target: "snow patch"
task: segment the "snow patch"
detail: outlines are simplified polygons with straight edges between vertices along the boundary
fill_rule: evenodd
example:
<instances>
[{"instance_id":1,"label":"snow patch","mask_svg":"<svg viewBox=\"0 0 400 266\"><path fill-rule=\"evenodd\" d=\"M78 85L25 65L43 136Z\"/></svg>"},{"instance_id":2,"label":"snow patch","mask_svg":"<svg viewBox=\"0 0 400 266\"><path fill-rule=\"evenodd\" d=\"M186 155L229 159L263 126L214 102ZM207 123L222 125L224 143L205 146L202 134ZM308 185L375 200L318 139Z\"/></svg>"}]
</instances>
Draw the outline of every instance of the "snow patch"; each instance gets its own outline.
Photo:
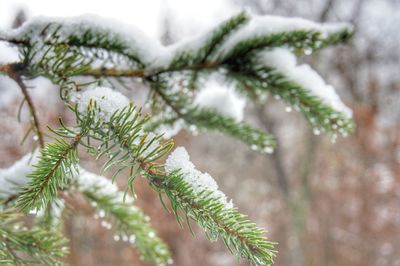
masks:
<instances>
[{"instance_id":1,"label":"snow patch","mask_svg":"<svg viewBox=\"0 0 400 266\"><path fill-rule=\"evenodd\" d=\"M29 179L28 175L33 171L32 165L36 164L38 160L39 151L34 151L33 153L29 153L24 156L19 160L13 163L13 165L8 168L4 169L0 169L0 198L5 199L10 197L19 193L20 189L28 183Z\"/></svg>"},{"instance_id":2,"label":"snow patch","mask_svg":"<svg viewBox=\"0 0 400 266\"><path fill-rule=\"evenodd\" d=\"M276 48L264 53L261 59L263 64L265 64L276 69L290 79L298 83L302 88L307 89L314 95L322 99L325 103L329 105L337 111L344 113L348 117L352 117L352 110L344 104L336 93L334 88L330 85L326 84L319 74L313 70L310 66L305 64L297 65L297 61L295 55L285 48Z\"/></svg>"},{"instance_id":3,"label":"snow patch","mask_svg":"<svg viewBox=\"0 0 400 266\"><path fill-rule=\"evenodd\" d=\"M239 97L235 91L231 88L228 88L222 85L215 81L211 80L204 85L204 89L202 89L196 97L194 103L201 107L209 108L221 114L232 118L239 122L243 120L244 112L244 108L246 103L244 98Z\"/></svg>"},{"instance_id":4,"label":"snow patch","mask_svg":"<svg viewBox=\"0 0 400 266\"><path fill-rule=\"evenodd\" d=\"M183 180L190 184L195 194L199 194L203 191L211 192L211 196L220 200L220 202L224 204L227 209L234 207L232 201L227 202L227 197L222 191L218 190L218 186L216 182L211 175L207 173L203 173L195 168L194 164L190 161L190 157L185 148L183 147L178 147L170 154L166 161L165 165L165 169L168 174L176 170L180 169L183 175Z\"/></svg>"},{"instance_id":5,"label":"snow patch","mask_svg":"<svg viewBox=\"0 0 400 266\"><path fill-rule=\"evenodd\" d=\"M61 24L64 25L57 32L60 41L68 37L73 36L81 40L89 30L93 33L103 37L105 33L113 40L119 40L123 47L124 53L131 56L140 56L140 59L146 63L150 63L155 59L154 55L161 54L160 51L163 48L159 42L151 39L138 29L132 26L122 23L117 20L111 19L89 14L85 14L71 18L53 17L49 17L41 16L31 19L20 27L7 34L9 37L17 39L27 37L31 44L37 44L43 43L43 36L39 33L50 24L53 24L47 29L47 34L53 34L54 30Z\"/></svg>"},{"instance_id":6,"label":"snow patch","mask_svg":"<svg viewBox=\"0 0 400 266\"><path fill-rule=\"evenodd\" d=\"M78 100L78 111L83 114L87 113L88 107L91 101L93 105L95 100L97 105L100 109L99 114L100 118L107 122L108 122L114 113L118 110L128 106L130 102L128 98L122 94L107 87L96 87L91 89L87 90L82 93L78 94L75 96Z\"/></svg>"}]
</instances>

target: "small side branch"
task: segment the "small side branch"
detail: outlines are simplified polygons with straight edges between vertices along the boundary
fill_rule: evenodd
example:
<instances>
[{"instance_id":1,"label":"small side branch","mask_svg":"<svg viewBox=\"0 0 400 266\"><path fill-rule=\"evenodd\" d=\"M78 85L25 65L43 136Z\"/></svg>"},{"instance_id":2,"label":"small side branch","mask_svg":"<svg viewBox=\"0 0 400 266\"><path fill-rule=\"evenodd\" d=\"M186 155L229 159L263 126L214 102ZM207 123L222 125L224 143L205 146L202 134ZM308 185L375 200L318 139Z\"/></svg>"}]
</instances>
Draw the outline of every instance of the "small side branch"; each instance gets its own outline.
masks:
<instances>
[{"instance_id":1,"label":"small side branch","mask_svg":"<svg viewBox=\"0 0 400 266\"><path fill-rule=\"evenodd\" d=\"M17 83L21 90L27 102L33 121L33 125L36 130L40 147L44 148L44 139L43 134L40 127L40 123L38 118L36 109L34 105L31 97L26 86L18 72L15 69L15 65L13 64L8 64L4 65L0 65L0 72L6 73L7 75Z\"/></svg>"}]
</instances>

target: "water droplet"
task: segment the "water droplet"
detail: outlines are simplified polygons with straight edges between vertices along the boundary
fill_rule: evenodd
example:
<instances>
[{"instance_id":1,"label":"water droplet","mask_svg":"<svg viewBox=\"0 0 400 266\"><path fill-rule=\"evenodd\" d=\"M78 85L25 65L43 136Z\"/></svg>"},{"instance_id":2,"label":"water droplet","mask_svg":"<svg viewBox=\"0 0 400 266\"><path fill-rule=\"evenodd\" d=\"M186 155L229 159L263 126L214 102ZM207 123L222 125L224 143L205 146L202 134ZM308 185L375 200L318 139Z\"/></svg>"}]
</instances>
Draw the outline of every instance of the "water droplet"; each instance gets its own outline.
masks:
<instances>
[{"instance_id":1,"label":"water droplet","mask_svg":"<svg viewBox=\"0 0 400 266\"><path fill-rule=\"evenodd\" d=\"M167 262L169 265L173 264L173 259L169 258L167 261Z\"/></svg>"},{"instance_id":2,"label":"water droplet","mask_svg":"<svg viewBox=\"0 0 400 266\"><path fill-rule=\"evenodd\" d=\"M135 243L136 237L135 235L130 235L129 237L129 241L131 244Z\"/></svg>"},{"instance_id":3,"label":"water droplet","mask_svg":"<svg viewBox=\"0 0 400 266\"><path fill-rule=\"evenodd\" d=\"M101 221L101 226L105 227L105 229L108 225L109 224L105 221Z\"/></svg>"},{"instance_id":4,"label":"water droplet","mask_svg":"<svg viewBox=\"0 0 400 266\"><path fill-rule=\"evenodd\" d=\"M313 130L314 135L320 135L321 131L319 130L321 129L315 128Z\"/></svg>"},{"instance_id":5,"label":"water droplet","mask_svg":"<svg viewBox=\"0 0 400 266\"><path fill-rule=\"evenodd\" d=\"M276 94L275 93L274 98L278 100L281 99L280 95Z\"/></svg>"},{"instance_id":6,"label":"water droplet","mask_svg":"<svg viewBox=\"0 0 400 266\"><path fill-rule=\"evenodd\" d=\"M105 216L105 211L104 210L100 210L98 214L98 215L100 218L104 218Z\"/></svg>"},{"instance_id":7,"label":"water droplet","mask_svg":"<svg viewBox=\"0 0 400 266\"><path fill-rule=\"evenodd\" d=\"M292 110L292 108L288 106L285 108L286 113L287 112L291 112Z\"/></svg>"},{"instance_id":8,"label":"water droplet","mask_svg":"<svg viewBox=\"0 0 400 266\"><path fill-rule=\"evenodd\" d=\"M191 125L190 124L189 129L194 136L196 136L198 134L197 127L196 125Z\"/></svg>"},{"instance_id":9,"label":"water droplet","mask_svg":"<svg viewBox=\"0 0 400 266\"><path fill-rule=\"evenodd\" d=\"M127 242L129 239L127 235L123 235L122 237L122 241Z\"/></svg>"},{"instance_id":10,"label":"water droplet","mask_svg":"<svg viewBox=\"0 0 400 266\"><path fill-rule=\"evenodd\" d=\"M113 239L114 237L114 241L119 241L120 240L120 236L118 235L114 235Z\"/></svg>"},{"instance_id":11,"label":"water droplet","mask_svg":"<svg viewBox=\"0 0 400 266\"><path fill-rule=\"evenodd\" d=\"M268 154L272 154L274 150L272 147L265 147L263 150L264 152Z\"/></svg>"},{"instance_id":12,"label":"water droplet","mask_svg":"<svg viewBox=\"0 0 400 266\"><path fill-rule=\"evenodd\" d=\"M310 48L306 48L305 50L304 48L304 53L305 55L309 55L312 54L313 50Z\"/></svg>"},{"instance_id":13,"label":"water droplet","mask_svg":"<svg viewBox=\"0 0 400 266\"><path fill-rule=\"evenodd\" d=\"M39 139L38 135L34 135L32 139L35 141L38 141Z\"/></svg>"},{"instance_id":14,"label":"water droplet","mask_svg":"<svg viewBox=\"0 0 400 266\"><path fill-rule=\"evenodd\" d=\"M334 133L331 137L331 141L332 143L336 143L337 137L336 133L335 135Z\"/></svg>"},{"instance_id":15,"label":"water droplet","mask_svg":"<svg viewBox=\"0 0 400 266\"><path fill-rule=\"evenodd\" d=\"M155 237L155 233L153 232L149 232L148 236L151 238Z\"/></svg>"},{"instance_id":16,"label":"water droplet","mask_svg":"<svg viewBox=\"0 0 400 266\"><path fill-rule=\"evenodd\" d=\"M256 151L258 149L257 145L253 144L251 146L251 150Z\"/></svg>"}]
</instances>

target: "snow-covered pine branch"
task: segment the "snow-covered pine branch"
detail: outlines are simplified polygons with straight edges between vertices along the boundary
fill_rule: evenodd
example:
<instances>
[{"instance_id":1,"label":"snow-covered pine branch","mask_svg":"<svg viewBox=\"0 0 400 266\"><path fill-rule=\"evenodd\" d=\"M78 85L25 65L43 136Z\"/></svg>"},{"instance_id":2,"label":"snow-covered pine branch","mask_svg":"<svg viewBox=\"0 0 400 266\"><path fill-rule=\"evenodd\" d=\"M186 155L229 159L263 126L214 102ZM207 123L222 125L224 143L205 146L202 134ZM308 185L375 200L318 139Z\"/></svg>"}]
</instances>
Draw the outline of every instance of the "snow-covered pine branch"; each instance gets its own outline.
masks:
<instances>
[{"instance_id":1,"label":"snow-covered pine branch","mask_svg":"<svg viewBox=\"0 0 400 266\"><path fill-rule=\"evenodd\" d=\"M44 144L34 157L32 168L26 157L0 173L5 190L0 194L5 200L5 207L15 204L20 211L45 210L60 197L60 190L83 193L104 220L105 227L110 227L108 221L112 220L119 234L115 237L134 242L146 259L150 259L157 264L169 262L169 252L164 243L158 239L146 220L146 216L130 204L135 194L133 184L138 175L144 177L155 191L167 197L172 211L180 224L183 215L187 222L191 219L204 229L208 237L213 240L220 238L232 252L256 265L270 265L275 255L274 244L265 239L264 230L258 228L236 209L220 190L211 176L196 169L184 148L177 148L162 165L162 160L172 149L173 141L167 139L182 129L220 132L235 138L262 153L271 153L276 145L273 136L245 123L244 106L253 102L262 102L269 93L302 112L314 128L314 134L325 130L335 137L337 133L345 135L353 129L350 110L343 104L333 88L325 83L320 76L307 65L297 66L295 55L308 54L328 46L345 41L351 36L352 28L346 24L320 24L304 20L269 16L256 16L242 12L217 26L209 32L165 47L136 30L112 21L93 16L66 19L42 17L30 20L18 29L0 33L0 40L8 42L18 48L21 61L0 65L0 72L18 80L43 76L60 86L60 97L76 117L76 124L66 126L60 119L60 129L49 128L57 136L55 142ZM87 172L77 165L79 160L77 150L81 146L96 159L107 158L100 172L112 171L112 182L122 173L129 172L125 193L119 192L116 186L104 177ZM149 89L148 111L146 115L118 90L117 81L129 90L136 88L125 85L124 80L139 81ZM0 231L5 227L0 222ZM15 173L18 177L10 179Z\"/></svg>"},{"instance_id":2,"label":"snow-covered pine branch","mask_svg":"<svg viewBox=\"0 0 400 266\"><path fill-rule=\"evenodd\" d=\"M165 84L159 83L160 79L179 80L179 93L189 98L184 103L196 101L194 97L205 84L201 84L199 77L210 78L207 73L221 71L222 76L232 77L239 88L245 84L246 94L260 97L259 93L263 94L273 91L277 86L267 75L275 70L279 72L279 83L290 82L293 75L286 70L281 71L272 62L267 62L272 59L270 49L283 46L297 53L303 52L309 54L313 51L344 41L351 36L352 28L346 24L319 24L302 19L267 16L255 16L242 13L218 26L209 33L179 42L171 46L163 47L156 41L145 37L140 31L122 26L117 23L90 16L75 19L43 18L33 19L19 29L7 34L3 38L8 39L20 47L30 50L24 57L32 62L24 62L24 68L20 71L27 76L44 75L57 75L55 81L63 82L70 77L78 75L97 77L138 77L154 91L153 101L165 104L165 108L171 108L171 102L166 101L166 94L183 101L172 89L173 85L168 84L166 92L161 93ZM325 84L312 84L304 81L301 85L303 94L307 94L318 107L319 115L318 119L304 112L316 128L327 129L331 132L348 133L353 125L348 118L348 111L332 89L327 93L321 93L316 87ZM74 56L81 60L79 67L71 65L70 60ZM173 112L180 114L183 106L173 106ZM333 116L343 116L340 122L330 119ZM67 51L52 51L56 46L58 50L68 47ZM47 65L52 61L57 62L57 67ZM62 76L53 70L54 68L61 69ZM257 70L268 65L268 73L264 70ZM72 70L65 75L65 68ZM40 47L40 53L33 47ZM295 101L286 101L293 105ZM256 74L258 81L253 81ZM259 91L256 87L264 87ZM66 86L70 91L72 86ZM260 83L255 86L251 83Z\"/></svg>"}]
</instances>

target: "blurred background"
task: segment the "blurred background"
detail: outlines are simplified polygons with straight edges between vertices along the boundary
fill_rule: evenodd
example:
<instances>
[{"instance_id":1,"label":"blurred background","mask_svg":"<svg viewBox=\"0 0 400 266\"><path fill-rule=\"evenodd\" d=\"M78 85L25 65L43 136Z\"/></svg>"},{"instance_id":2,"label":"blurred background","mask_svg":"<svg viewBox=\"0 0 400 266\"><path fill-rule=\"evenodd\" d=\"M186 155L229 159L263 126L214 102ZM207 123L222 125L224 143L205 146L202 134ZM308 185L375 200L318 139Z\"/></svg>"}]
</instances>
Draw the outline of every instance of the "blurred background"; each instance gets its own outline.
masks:
<instances>
[{"instance_id":1,"label":"blurred background","mask_svg":"<svg viewBox=\"0 0 400 266\"><path fill-rule=\"evenodd\" d=\"M5 29L17 26L30 17L39 15L56 16L69 16L92 13L117 19L141 29L148 35L167 45L205 31L217 23L245 8L255 13L299 17L321 22L347 21L355 25L356 34L350 43L325 50L299 60L309 63L330 83L334 85L345 103L352 108L357 127L355 133L345 138L338 138L334 144L328 136L313 134L312 129L298 112L287 113L283 104L271 98L262 107L247 103L245 120L276 135L280 146L273 155L259 155L232 139L216 134L201 134L194 136L183 132L175 137L177 146L184 145L200 170L208 172L216 178L222 190L233 199L241 212L245 213L260 226L268 229L268 238L279 243L276 265L300 266L311 265L395 265L400 266L400 34L400 0L239 0L187 1L183 0L119 1L44 1L36 0L16 1L0 0L0 28ZM173 216L164 211L156 194L150 190L143 180L138 179L136 186L139 196L138 203L151 218L152 225L157 228L161 236L171 247L175 265L211 265L247 265L231 255L221 242L210 243L199 228L194 226L195 237L191 236L188 229L179 227ZM114 241L112 232L102 227L93 215L75 210L74 215L69 214L66 218L65 232L70 239L71 251L68 261L70 265L146 265L128 244ZM28 112L24 109L21 124L17 120L17 111L22 98L20 91L10 79L0 76L0 167L7 167L31 149L33 140L29 140L23 145L19 144L28 126ZM43 79L28 81L43 124L56 124L59 114L69 119L62 104L58 99L58 90L49 82ZM18 55L3 43L0 43L0 63L12 60ZM134 99L142 99L146 89L140 88L129 95ZM87 166L93 170L98 169L88 157Z\"/></svg>"}]
</instances>

